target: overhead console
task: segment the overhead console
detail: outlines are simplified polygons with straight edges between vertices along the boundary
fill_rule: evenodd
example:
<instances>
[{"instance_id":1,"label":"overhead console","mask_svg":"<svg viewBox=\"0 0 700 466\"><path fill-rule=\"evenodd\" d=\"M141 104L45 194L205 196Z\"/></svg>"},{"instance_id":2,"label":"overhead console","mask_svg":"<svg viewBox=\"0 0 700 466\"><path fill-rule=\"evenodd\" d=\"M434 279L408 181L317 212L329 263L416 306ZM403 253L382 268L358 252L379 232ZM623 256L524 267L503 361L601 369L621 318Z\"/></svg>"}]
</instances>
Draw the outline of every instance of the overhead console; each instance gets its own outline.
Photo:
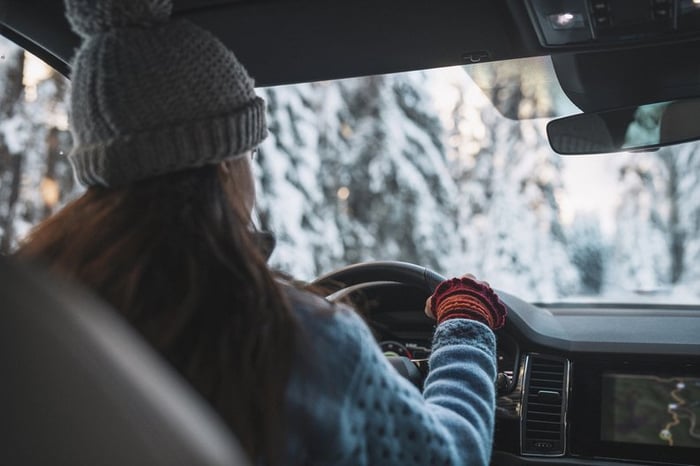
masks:
<instances>
[{"instance_id":1,"label":"overhead console","mask_svg":"<svg viewBox=\"0 0 700 466\"><path fill-rule=\"evenodd\" d=\"M700 0L527 0L527 6L542 46L549 48L568 47L580 45L590 46L597 44L602 46L621 45L663 39L672 40L700 36Z\"/></svg>"}]
</instances>

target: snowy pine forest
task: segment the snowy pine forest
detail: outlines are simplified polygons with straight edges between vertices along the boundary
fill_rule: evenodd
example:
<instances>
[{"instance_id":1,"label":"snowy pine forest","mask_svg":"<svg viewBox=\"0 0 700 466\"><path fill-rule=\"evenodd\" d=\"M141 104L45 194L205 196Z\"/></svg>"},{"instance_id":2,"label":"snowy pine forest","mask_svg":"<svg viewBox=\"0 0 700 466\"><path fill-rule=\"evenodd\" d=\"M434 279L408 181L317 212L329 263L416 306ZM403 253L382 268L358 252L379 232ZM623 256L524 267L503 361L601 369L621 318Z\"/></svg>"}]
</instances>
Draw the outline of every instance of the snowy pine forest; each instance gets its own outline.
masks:
<instances>
[{"instance_id":1,"label":"snowy pine forest","mask_svg":"<svg viewBox=\"0 0 700 466\"><path fill-rule=\"evenodd\" d=\"M533 301L580 299L699 302L700 294L700 144L688 144L645 154L624 154L568 159L553 154L546 141L544 118L509 120L500 112L525 117L556 113L567 104L547 87L513 72L512 63L496 63L475 72L457 68L260 89L268 105L269 138L261 145L256 164L259 224L277 236L277 248L271 259L272 265L305 280L350 263L375 259L403 260L427 266L447 275L471 272L491 282L494 287ZM9 254L31 227L83 192L73 179L66 156L70 149L67 102L69 82L5 39L0 40L0 251ZM483 90L474 81L487 81L490 88Z\"/></svg>"}]
</instances>

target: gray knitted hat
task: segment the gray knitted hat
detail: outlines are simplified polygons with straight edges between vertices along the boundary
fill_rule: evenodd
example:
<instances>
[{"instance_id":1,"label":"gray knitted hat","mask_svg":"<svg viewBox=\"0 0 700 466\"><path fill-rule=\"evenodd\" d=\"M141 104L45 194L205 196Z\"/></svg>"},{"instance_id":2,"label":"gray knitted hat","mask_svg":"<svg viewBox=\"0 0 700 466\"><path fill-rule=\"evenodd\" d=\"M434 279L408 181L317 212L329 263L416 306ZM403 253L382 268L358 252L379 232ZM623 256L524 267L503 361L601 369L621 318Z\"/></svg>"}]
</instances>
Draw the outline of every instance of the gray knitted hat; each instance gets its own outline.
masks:
<instances>
[{"instance_id":1,"label":"gray knitted hat","mask_svg":"<svg viewBox=\"0 0 700 466\"><path fill-rule=\"evenodd\" d=\"M66 0L67 17L73 28L84 40L72 64L71 128L75 145L69 156L78 179L85 185L119 186L152 176L215 163L245 152L257 146L267 135L264 101L255 95L253 81L231 51L210 33L185 20L170 20L172 0Z\"/></svg>"}]
</instances>

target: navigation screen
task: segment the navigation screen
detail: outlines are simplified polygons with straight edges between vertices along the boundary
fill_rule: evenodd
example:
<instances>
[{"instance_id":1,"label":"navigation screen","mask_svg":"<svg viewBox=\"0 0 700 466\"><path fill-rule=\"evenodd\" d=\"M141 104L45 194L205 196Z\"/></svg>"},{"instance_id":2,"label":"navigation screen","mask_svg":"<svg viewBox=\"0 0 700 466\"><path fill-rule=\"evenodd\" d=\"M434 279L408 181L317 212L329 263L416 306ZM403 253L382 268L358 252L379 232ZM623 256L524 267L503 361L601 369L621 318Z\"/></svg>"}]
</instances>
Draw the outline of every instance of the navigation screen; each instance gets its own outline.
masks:
<instances>
[{"instance_id":1,"label":"navigation screen","mask_svg":"<svg viewBox=\"0 0 700 466\"><path fill-rule=\"evenodd\" d=\"M638 375L612 374L604 374L602 382L602 417L601 436L603 441L636 443L641 444L700 448L700 378L682 377L661 377Z\"/></svg>"}]
</instances>

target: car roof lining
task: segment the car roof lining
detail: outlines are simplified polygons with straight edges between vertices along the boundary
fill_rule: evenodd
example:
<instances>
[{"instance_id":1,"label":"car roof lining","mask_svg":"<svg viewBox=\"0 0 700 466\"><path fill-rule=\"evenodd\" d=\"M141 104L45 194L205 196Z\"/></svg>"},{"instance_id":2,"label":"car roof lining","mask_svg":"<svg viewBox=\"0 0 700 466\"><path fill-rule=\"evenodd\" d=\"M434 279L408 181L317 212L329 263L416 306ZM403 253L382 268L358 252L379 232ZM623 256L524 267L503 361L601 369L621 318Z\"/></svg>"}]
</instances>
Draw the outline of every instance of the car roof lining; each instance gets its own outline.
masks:
<instances>
[{"instance_id":1,"label":"car roof lining","mask_svg":"<svg viewBox=\"0 0 700 466\"><path fill-rule=\"evenodd\" d=\"M384 0L356 0L352 2L329 2L325 0L268 0L246 1L218 0L175 0L173 17L189 19L212 32L236 53L260 86L315 81L457 65L471 62L471 53L486 54L488 60L498 60L544 54L530 25L522 2L507 0L442 0L438 3L421 0L404 0L400 3ZM59 0L0 0L5 7L0 7L1 32L64 74L69 74L71 56L79 44L79 38L71 30L63 15L63 2Z\"/></svg>"},{"instance_id":2,"label":"car roof lining","mask_svg":"<svg viewBox=\"0 0 700 466\"><path fill-rule=\"evenodd\" d=\"M588 44L547 50L541 45L523 0L441 0L435 3L418 0L356 0L349 2L330 2L326 0L174 0L173 17L188 19L213 33L236 54L260 87L354 77L468 64L476 60L493 61L548 55L553 55L558 78L564 90L580 108L588 111L619 106L700 95L696 66L682 64L686 56L695 56L700 49L700 42L671 37L647 44ZM79 37L72 32L63 12L63 0L0 0L0 32L43 60L65 75L69 74L72 55L80 43ZM623 54L640 57L634 65L645 71L637 74L635 92L624 98L617 98L628 85L623 70L629 65L621 63L619 50L642 49L642 54ZM602 79L587 79L585 69L575 65L589 60L587 56L594 57L596 74ZM679 60L670 60L678 43L687 43ZM602 88L610 88L606 98L595 98Z\"/></svg>"}]
</instances>

